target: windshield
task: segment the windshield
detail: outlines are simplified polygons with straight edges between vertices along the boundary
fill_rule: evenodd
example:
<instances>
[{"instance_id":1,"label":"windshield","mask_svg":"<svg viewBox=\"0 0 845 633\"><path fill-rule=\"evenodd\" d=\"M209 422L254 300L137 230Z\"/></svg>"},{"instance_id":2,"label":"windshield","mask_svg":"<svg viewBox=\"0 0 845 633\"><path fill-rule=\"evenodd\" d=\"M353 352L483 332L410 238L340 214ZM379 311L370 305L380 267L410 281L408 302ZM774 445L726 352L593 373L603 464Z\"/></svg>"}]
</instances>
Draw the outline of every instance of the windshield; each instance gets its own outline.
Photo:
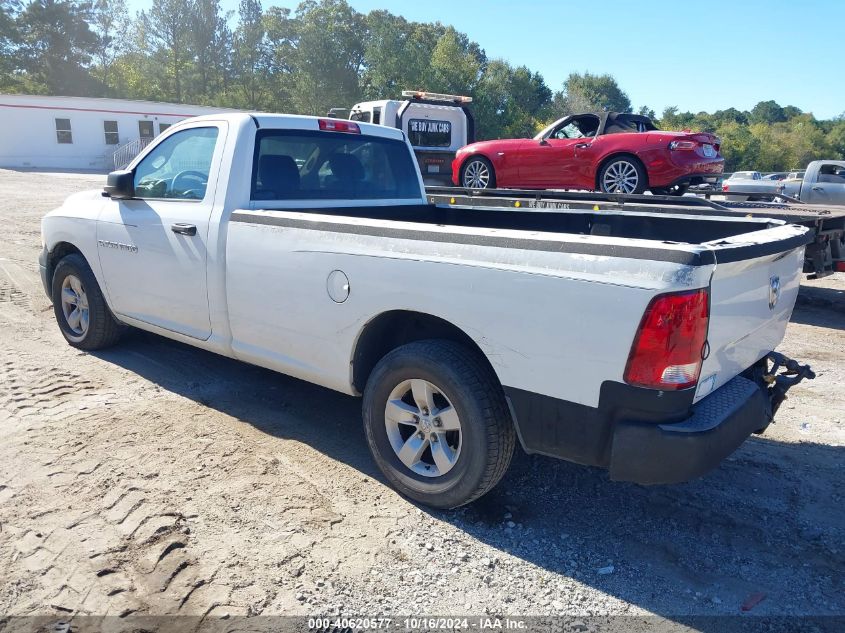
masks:
<instances>
[{"instance_id":1,"label":"windshield","mask_svg":"<svg viewBox=\"0 0 845 633\"><path fill-rule=\"evenodd\" d=\"M568 117L558 121L546 128L534 138L538 140L545 138L560 139L576 139L596 136L600 126L600 120L598 116L594 115L577 115L579 116Z\"/></svg>"}]
</instances>

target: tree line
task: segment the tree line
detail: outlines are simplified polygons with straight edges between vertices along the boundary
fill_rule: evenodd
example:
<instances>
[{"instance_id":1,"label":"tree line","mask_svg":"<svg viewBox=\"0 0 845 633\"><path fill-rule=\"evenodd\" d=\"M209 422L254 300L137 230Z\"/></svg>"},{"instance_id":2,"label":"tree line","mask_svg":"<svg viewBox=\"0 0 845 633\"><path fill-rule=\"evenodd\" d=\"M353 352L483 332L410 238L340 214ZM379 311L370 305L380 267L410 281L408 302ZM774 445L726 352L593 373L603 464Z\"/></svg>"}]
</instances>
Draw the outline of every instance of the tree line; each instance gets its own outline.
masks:
<instances>
[{"instance_id":1,"label":"tree line","mask_svg":"<svg viewBox=\"0 0 845 633\"><path fill-rule=\"evenodd\" d=\"M491 57L465 34L439 22L414 22L381 9L362 15L343 0L306 0L293 9L262 6L261 0L241 0L237 13L223 11L218 0L153 0L149 9L131 15L124 0L0 0L0 91L75 96L101 96L309 114L325 114L332 107L348 107L361 100L398 97L405 88L472 96L478 138L529 137L549 122L568 113L593 110L634 111L631 101L612 76L572 72L557 90L552 89L538 72ZM845 119L821 121L791 105L784 107L768 100L745 112L731 108L710 114L683 112L667 107L660 116L644 105L636 111L652 117L663 128L711 131L722 137L727 172L742 169L783 170L803 166L814 158L845 158Z\"/></svg>"}]
</instances>

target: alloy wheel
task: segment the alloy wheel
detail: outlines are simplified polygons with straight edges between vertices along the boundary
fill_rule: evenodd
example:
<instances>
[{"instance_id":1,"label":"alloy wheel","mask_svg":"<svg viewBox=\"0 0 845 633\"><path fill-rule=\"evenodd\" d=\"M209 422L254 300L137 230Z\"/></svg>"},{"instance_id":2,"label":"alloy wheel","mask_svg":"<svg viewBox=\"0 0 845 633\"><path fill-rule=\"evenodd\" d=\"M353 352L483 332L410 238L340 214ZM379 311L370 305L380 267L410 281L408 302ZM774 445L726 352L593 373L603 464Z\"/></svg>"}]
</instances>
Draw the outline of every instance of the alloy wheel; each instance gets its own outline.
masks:
<instances>
[{"instance_id":1,"label":"alloy wheel","mask_svg":"<svg viewBox=\"0 0 845 633\"><path fill-rule=\"evenodd\" d=\"M480 189L487 188L490 183L491 175L490 170L484 162L480 160L472 160L467 165L464 172L463 181L464 186L469 188Z\"/></svg>"},{"instance_id":2,"label":"alloy wheel","mask_svg":"<svg viewBox=\"0 0 845 633\"><path fill-rule=\"evenodd\" d=\"M605 171L602 184L604 192L613 193L631 193L635 191L639 183L639 176L636 167L628 161L621 160L611 163Z\"/></svg>"},{"instance_id":3,"label":"alloy wheel","mask_svg":"<svg viewBox=\"0 0 845 633\"><path fill-rule=\"evenodd\" d=\"M423 379L410 379L402 382L393 389L386 404L384 420L388 439L396 455L405 467L418 475L426 477L439 477L449 472L456 464L460 454L462 442L461 422L455 409L439 387Z\"/></svg>"},{"instance_id":4,"label":"alloy wheel","mask_svg":"<svg viewBox=\"0 0 845 633\"><path fill-rule=\"evenodd\" d=\"M78 277L72 274L66 276L62 282L61 297L61 308L67 325L73 337L83 338L89 329L89 307L88 298L83 285Z\"/></svg>"}]
</instances>

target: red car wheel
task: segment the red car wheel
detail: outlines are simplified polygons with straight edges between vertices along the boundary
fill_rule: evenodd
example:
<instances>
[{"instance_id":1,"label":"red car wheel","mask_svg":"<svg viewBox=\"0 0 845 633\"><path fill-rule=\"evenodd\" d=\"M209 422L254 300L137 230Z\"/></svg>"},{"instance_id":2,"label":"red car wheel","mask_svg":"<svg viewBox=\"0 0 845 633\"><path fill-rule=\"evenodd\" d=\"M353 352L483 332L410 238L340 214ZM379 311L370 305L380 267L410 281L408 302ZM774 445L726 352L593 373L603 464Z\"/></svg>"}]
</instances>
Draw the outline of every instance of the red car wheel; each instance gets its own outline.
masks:
<instances>
[{"instance_id":1,"label":"red car wheel","mask_svg":"<svg viewBox=\"0 0 845 633\"><path fill-rule=\"evenodd\" d=\"M488 159L479 156L469 158L464 164L461 171L461 183L464 188L479 189L495 188L496 184L494 168Z\"/></svg>"},{"instance_id":2,"label":"red car wheel","mask_svg":"<svg viewBox=\"0 0 845 633\"><path fill-rule=\"evenodd\" d=\"M645 170L639 160L630 156L621 156L610 160L602 167L599 176L599 187L602 192L609 193L640 194L645 191L647 184L647 178Z\"/></svg>"}]
</instances>

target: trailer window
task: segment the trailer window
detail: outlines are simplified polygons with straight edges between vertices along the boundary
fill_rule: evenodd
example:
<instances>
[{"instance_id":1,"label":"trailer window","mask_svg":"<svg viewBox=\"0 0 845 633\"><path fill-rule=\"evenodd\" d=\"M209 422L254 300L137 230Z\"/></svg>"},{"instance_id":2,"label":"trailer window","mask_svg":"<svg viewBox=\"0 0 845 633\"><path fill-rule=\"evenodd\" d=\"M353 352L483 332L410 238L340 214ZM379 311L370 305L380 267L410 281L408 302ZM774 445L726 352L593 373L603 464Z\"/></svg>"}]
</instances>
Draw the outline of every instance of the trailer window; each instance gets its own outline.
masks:
<instances>
[{"instance_id":1,"label":"trailer window","mask_svg":"<svg viewBox=\"0 0 845 633\"><path fill-rule=\"evenodd\" d=\"M357 134L284 130L258 130L252 174L252 200L322 199L327 200L358 199L417 199L422 196L416 166L406 144L401 141Z\"/></svg>"},{"instance_id":2,"label":"trailer window","mask_svg":"<svg viewBox=\"0 0 845 633\"><path fill-rule=\"evenodd\" d=\"M154 130L152 121L138 121L139 129L139 134L140 138L145 139L150 139L154 138Z\"/></svg>"},{"instance_id":3,"label":"trailer window","mask_svg":"<svg viewBox=\"0 0 845 633\"><path fill-rule=\"evenodd\" d=\"M55 119L57 138L57 142L60 144L73 144L70 119L62 118Z\"/></svg>"},{"instance_id":4,"label":"trailer window","mask_svg":"<svg viewBox=\"0 0 845 633\"><path fill-rule=\"evenodd\" d=\"M412 119L408 123L408 136L412 145L416 147L449 147L452 142L452 125L450 121Z\"/></svg>"},{"instance_id":5,"label":"trailer window","mask_svg":"<svg viewBox=\"0 0 845 633\"><path fill-rule=\"evenodd\" d=\"M108 145L117 145L119 142L118 125L118 121L104 121L104 127L105 143Z\"/></svg>"},{"instance_id":6,"label":"trailer window","mask_svg":"<svg viewBox=\"0 0 845 633\"><path fill-rule=\"evenodd\" d=\"M355 111L350 114L350 120L355 121L361 122L365 122L370 123L370 111Z\"/></svg>"}]
</instances>

